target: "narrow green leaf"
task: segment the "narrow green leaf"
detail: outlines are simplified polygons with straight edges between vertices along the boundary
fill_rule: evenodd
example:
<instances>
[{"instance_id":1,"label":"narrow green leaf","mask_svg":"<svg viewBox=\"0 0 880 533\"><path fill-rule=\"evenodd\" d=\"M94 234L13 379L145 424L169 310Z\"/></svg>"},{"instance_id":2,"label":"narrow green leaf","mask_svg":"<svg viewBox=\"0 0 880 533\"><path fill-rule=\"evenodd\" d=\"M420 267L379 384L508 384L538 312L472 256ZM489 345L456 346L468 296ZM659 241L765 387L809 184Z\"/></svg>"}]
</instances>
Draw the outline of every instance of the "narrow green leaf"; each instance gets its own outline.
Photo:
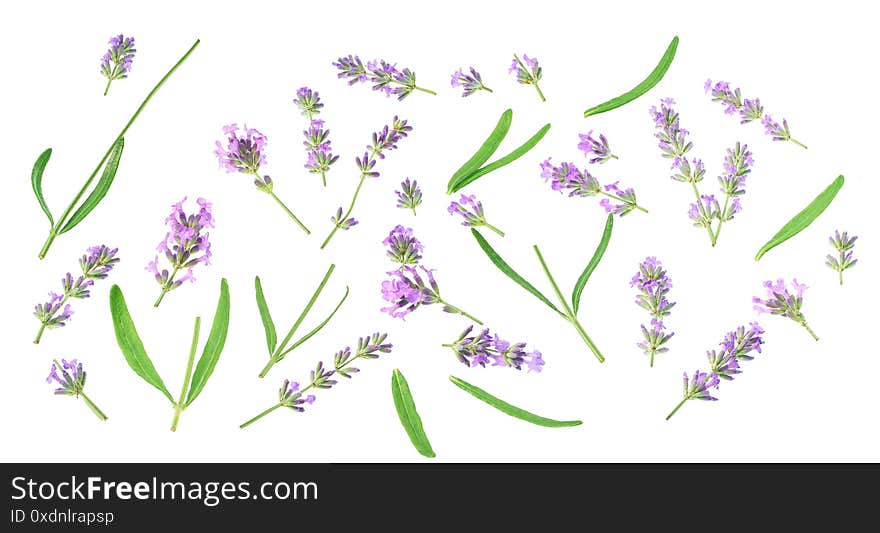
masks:
<instances>
[{"instance_id":1,"label":"narrow green leaf","mask_svg":"<svg viewBox=\"0 0 880 533\"><path fill-rule=\"evenodd\" d=\"M629 91L619 96L589 109L584 112L584 117L603 113L624 105L642 96L657 84L663 78L674 59L679 41L678 36L674 36L661 59L654 69L644 80Z\"/></svg>"},{"instance_id":2,"label":"narrow green leaf","mask_svg":"<svg viewBox=\"0 0 880 533\"><path fill-rule=\"evenodd\" d=\"M417 410L407 382L403 375L397 368L393 370L391 385L393 400L400 420L413 445L420 454L433 459L436 455L423 428L422 422Z\"/></svg>"},{"instance_id":3,"label":"narrow green leaf","mask_svg":"<svg viewBox=\"0 0 880 533\"><path fill-rule=\"evenodd\" d=\"M577 281L574 288L572 296L572 306L574 314L577 315L582 293L592 273L598 265L601 260L610 240L612 232L614 219L612 214L608 214L601 239L592 257Z\"/></svg>"},{"instance_id":4,"label":"narrow green leaf","mask_svg":"<svg viewBox=\"0 0 880 533\"><path fill-rule=\"evenodd\" d=\"M274 324L269 311L267 303L265 299L259 276L255 277L256 300L264 329L269 355L273 355L277 344L277 336Z\"/></svg>"},{"instance_id":5,"label":"narrow green leaf","mask_svg":"<svg viewBox=\"0 0 880 533\"><path fill-rule=\"evenodd\" d=\"M51 156L52 152L52 148L48 148L37 157L33 167L31 180L33 190L42 210L46 215L51 225L54 226L54 220L49 208L44 198L42 188L42 177L45 169Z\"/></svg>"},{"instance_id":6,"label":"narrow green leaf","mask_svg":"<svg viewBox=\"0 0 880 533\"><path fill-rule=\"evenodd\" d=\"M459 181L475 171L493 155L508 132L512 122L512 109L507 109L502 114L492 132L473 156L458 169L449 180L447 193L452 194L461 187L456 188Z\"/></svg>"},{"instance_id":7,"label":"narrow green leaf","mask_svg":"<svg viewBox=\"0 0 880 533\"><path fill-rule=\"evenodd\" d=\"M122 292L118 285L113 285L110 292L110 308L117 342L128 364L136 374L161 392L174 404L175 402L155 368L146 352L142 342L139 337L128 309Z\"/></svg>"},{"instance_id":8,"label":"narrow green leaf","mask_svg":"<svg viewBox=\"0 0 880 533\"><path fill-rule=\"evenodd\" d=\"M514 161L524 155L537 145L550 129L551 125L548 123L522 145L507 155L491 163L460 179L452 191L456 192L484 175L496 170Z\"/></svg>"},{"instance_id":9,"label":"narrow green leaf","mask_svg":"<svg viewBox=\"0 0 880 533\"><path fill-rule=\"evenodd\" d=\"M578 426L582 424L581 420L560 421L543 417L517 407L510 404L490 394L484 390L468 383L454 376L450 376L450 380L458 387L491 406L508 415L541 426L554 428Z\"/></svg>"},{"instance_id":10,"label":"narrow green leaf","mask_svg":"<svg viewBox=\"0 0 880 533\"><path fill-rule=\"evenodd\" d=\"M214 370L225 344L229 324L230 300L228 286L225 277L221 282L220 295L210 332L202 353L194 371L186 402L187 407L198 397Z\"/></svg>"},{"instance_id":11,"label":"narrow green leaf","mask_svg":"<svg viewBox=\"0 0 880 533\"><path fill-rule=\"evenodd\" d=\"M760 260L763 255L770 250L791 238L806 228L828 207L844 184L844 176L840 175L807 206L790 220L765 244L761 247L754 260Z\"/></svg>"},{"instance_id":12,"label":"narrow green leaf","mask_svg":"<svg viewBox=\"0 0 880 533\"><path fill-rule=\"evenodd\" d=\"M495 266L511 279L528 291L555 311L565 317L565 315L548 299L538 290L510 267L491 246L481 234L475 228L471 228L472 233L480 246Z\"/></svg>"},{"instance_id":13,"label":"narrow green leaf","mask_svg":"<svg viewBox=\"0 0 880 533\"><path fill-rule=\"evenodd\" d=\"M95 187L89 195L66 222L58 233L64 233L72 229L77 225L97 206L107 193L115 177L124 146L124 137L119 137L115 143L104 169L101 177Z\"/></svg>"},{"instance_id":14,"label":"narrow green leaf","mask_svg":"<svg viewBox=\"0 0 880 533\"><path fill-rule=\"evenodd\" d=\"M278 360L280 360L292 351L307 341L321 330L333 317L348 297L350 291L347 285L343 296L331 313L320 323L314 328L301 338L295 342L288 348L278 356Z\"/></svg>"}]
</instances>

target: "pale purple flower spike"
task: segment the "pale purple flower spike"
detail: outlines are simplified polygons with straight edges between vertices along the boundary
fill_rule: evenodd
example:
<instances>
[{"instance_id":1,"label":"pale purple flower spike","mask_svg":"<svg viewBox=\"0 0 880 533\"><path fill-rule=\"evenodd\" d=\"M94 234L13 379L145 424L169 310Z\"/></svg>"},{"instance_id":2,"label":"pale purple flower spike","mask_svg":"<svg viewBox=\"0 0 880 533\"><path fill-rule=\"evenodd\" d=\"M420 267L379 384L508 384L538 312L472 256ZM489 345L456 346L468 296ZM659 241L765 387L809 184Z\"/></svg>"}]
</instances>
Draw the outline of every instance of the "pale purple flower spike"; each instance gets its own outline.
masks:
<instances>
[{"instance_id":1,"label":"pale purple flower spike","mask_svg":"<svg viewBox=\"0 0 880 533\"><path fill-rule=\"evenodd\" d=\"M792 320L803 326L817 342L819 339L807 323L801 309L803 301L803 295L808 286L793 279L791 285L793 292L789 292L784 279L778 279L775 283L769 280L764 282L763 285L767 292L767 298L753 297L754 308L757 312L783 316Z\"/></svg>"},{"instance_id":2,"label":"pale purple flower spike","mask_svg":"<svg viewBox=\"0 0 880 533\"><path fill-rule=\"evenodd\" d=\"M544 361L540 351L534 350L529 353L526 349L526 343L522 342L513 344L500 338L497 334L491 336L489 328L484 329L478 334L472 334L475 326L471 325L452 343L442 345L451 348L458 360L467 366L472 367L500 366L514 368L520 371L524 366L531 372L539 373L544 365Z\"/></svg>"}]
</instances>

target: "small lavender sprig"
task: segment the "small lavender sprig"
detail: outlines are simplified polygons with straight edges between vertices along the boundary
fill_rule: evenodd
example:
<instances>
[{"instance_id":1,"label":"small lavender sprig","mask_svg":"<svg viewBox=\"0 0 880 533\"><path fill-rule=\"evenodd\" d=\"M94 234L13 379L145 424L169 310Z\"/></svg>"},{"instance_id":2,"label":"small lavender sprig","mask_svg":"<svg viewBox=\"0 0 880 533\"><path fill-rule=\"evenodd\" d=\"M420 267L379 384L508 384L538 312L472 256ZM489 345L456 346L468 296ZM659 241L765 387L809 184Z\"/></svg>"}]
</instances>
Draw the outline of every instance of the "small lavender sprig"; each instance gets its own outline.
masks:
<instances>
[{"instance_id":1,"label":"small lavender sprig","mask_svg":"<svg viewBox=\"0 0 880 533\"><path fill-rule=\"evenodd\" d=\"M416 209L422 202L422 192L416 180L411 180L407 177L401 184L401 190L395 192L397 199L397 207L404 209L411 209L415 217L416 215Z\"/></svg>"},{"instance_id":2,"label":"small lavender sprig","mask_svg":"<svg viewBox=\"0 0 880 533\"><path fill-rule=\"evenodd\" d=\"M524 365L529 371L539 373L545 364L540 351L526 352L526 342L511 343L501 338L496 333L493 337L488 328L484 329L479 333L471 335L475 326L471 325L452 343L442 345L451 349L459 361L470 367L484 367L491 362L491 366L510 367L520 371Z\"/></svg>"},{"instance_id":3,"label":"small lavender sprig","mask_svg":"<svg viewBox=\"0 0 880 533\"><path fill-rule=\"evenodd\" d=\"M720 81L713 83L711 79L707 79L704 85L704 90L711 95L713 101L721 103L725 108L725 113L730 115L738 113L742 124L760 120L765 129L765 133L772 136L774 141L791 141L806 150L806 146L792 137L787 121L784 118L781 125L773 119L771 115L765 113L759 98L753 99L743 99L740 88L732 88L728 82Z\"/></svg>"},{"instance_id":4,"label":"small lavender sprig","mask_svg":"<svg viewBox=\"0 0 880 533\"><path fill-rule=\"evenodd\" d=\"M608 185L602 186L597 179L586 170L581 171L574 162L563 162L558 167L551 163L551 157L541 163L541 177L550 183L552 189L560 192L569 191L568 197L585 197L601 195L606 197L599 202L606 212L624 216L636 209L648 214L646 209L638 205L635 192L632 188L621 189L616 182ZM618 202L612 204L612 200Z\"/></svg>"},{"instance_id":5,"label":"small lavender sprig","mask_svg":"<svg viewBox=\"0 0 880 533\"><path fill-rule=\"evenodd\" d=\"M466 97L471 95L480 90L484 90L492 94L492 90L483 84L480 73L476 71L474 67L469 68L470 74L465 74L463 69L459 68L451 77L451 87L463 87L463 92L462 97Z\"/></svg>"},{"instance_id":6,"label":"small lavender sprig","mask_svg":"<svg viewBox=\"0 0 880 533\"><path fill-rule=\"evenodd\" d=\"M668 352L668 348L664 345L674 336L674 332L667 333L663 320L671 314L671 309L677 304L668 300L667 296L672 287L672 283L661 263L656 257L648 257L639 264L639 270L632 278L630 285L637 288L639 292L635 300L636 304L649 312L652 318L650 330L642 323L641 328L644 340L637 344L650 359L650 366L653 367L655 354Z\"/></svg>"},{"instance_id":7,"label":"small lavender sprig","mask_svg":"<svg viewBox=\"0 0 880 533\"><path fill-rule=\"evenodd\" d=\"M402 266L416 264L421 260L424 247L421 243L415 236L412 228L405 228L398 224L383 241L383 244L388 247L386 254L393 262L398 263Z\"/></svg>"},{"instance_id":8,"label":"small lavender sprig","mask_svg":"<svg viewBox=\"0 0 880 533\"><path fill-rule=\"evenodd\" d=\"M88 248L87 253L80 258L79 263L82 274L75 279L69 271L62 279L62 294L50 292L48 301L35 306L34 316L42 323L33 344L39 344L43 333L47 328L51 329L65 326L72 314L71 307L67 302L70 298L85 299L90 297L90 289L94 284L94 280L105 279L113 268L120 260L116 255L118 249L101 245Z\"/></svg>"},{"instance_id":9,"label":"small lavender sprig","mask_svg":"<svg viewBox=\"0 0 880 533\"><path fill-rule=\"evenodd\" d=\"M816 341L820 340L808 325L804 316L801 311L803 300L803 295L808 286L800 283L793 279L791 285L795 294L789 292L783 279L779 279L774 283L769 280L764 282L763 285L767 291L767 296L764 300L759 297L753 297L754 309L759 313L765 313L787 317L803 326Z\"/></svg>"},{"instance_id":10,"label":"small lavender sprig","mask_svg":"<svg viewBox=\"0 0 880 533\"><path fill-rule=\"evenodd\" d=\"M854 245L858 237L856 236L849 237L847 231L841 232L835 230L834 236L829 237L829 241L838 253L838 258L830 254L826 256L826 265L834 270L838 272L839 282L843 286L843 271L852 267L859 261L852 258Z\"/></svg>"},{"instance_id":11,"label":"small lavender sprig","mask_svg":"<svg viewBox=\"0 0 880 533\"><path fill-rule=\"evenodd\" d=\"M537 58L532 58L524 54L522 60L514 53L512 62L508 72L515 74L518 83L526 85L533 85L543 103L546 99L538 84L542 76L542 68L539 66Z\"/></svg>"},{"instance_id":12,"label":"small lavender sprig","mask_svg":"<svg viewBox=\"0 0 880 533\"><path fill-rule=\"evenodd\" d=\"M322 184L326 187L326 175L332 164L338 160L340 156L332 154L329 137L330 129L324 129L324 121L320 120L311 120L309 129L302 131L305 139L303 143L307 150L307 160L304 166L311 174L321 174Z\"/></svg>"},{"instance_id":13,"label":"small lavender sprig","mask_svg":"<svg viewBox=\"0 0 880 533\"><path fill-rule=\"evenodd\" d=\"M489 223L486 219L483 207L480 201L473 195L468 195L462 194L458 202L452 201L447 210L450 215L457 215L461 216L463 220L461 225L469 227L486 227L502 237L506 236L504 232Z\"/></svg>"},{"instance_id":14,"label":"small lavender sprig","mask_svg":"<svg viewBox=\"0 0 880 533\"><path fill-rule=\"evenodd\" d=\"M320 100L319 93L308 87L300 87L296 93L296 97L292 102L301 110L301 114L307 117L310 122L314 119L314 116L319 114L324 105Z\"/></svg>"},{"instance_id":15,"label":"small lavender sprig","mask_svg":"<svg viewBox=\"0 0 880 533\"><path fill-rule=\"evenodd\" d=\"M582 150L588 159L590 164L602 164L612 159L618 159L618 156L613 154L609 146L608 141L605 135L600 133L598 140L592 137L593 129L586 134L579 134L580 142L578 145L578 149Z\"/></svg>"},{"instance_id":16,"label":"small lavender sprig","mask_svg":"<svg viewBox=\"0 0 880 533\"><path fill-rule=\"evenodd\" d=\"M439 287L433 275L433 269L429 269L421 265L418 266L426 277L424 280L415 267L404 265L400 269L387 272L389 279L382 282L381 289L383 299L392 305L380 309L392 317L397 318L403 318L423 305L429 305L438 303L443 305L443 311L455 314L460 314L481 325L481 321L459 308L448 303L441 297Z\"/></svg>"},{"instance_id":17,"label":"small lavender sprig","mask_svg":"<svg viewBox=\"0 0 880 533\"><path fill-rule=\"evenodd\" d=\"M136 51L133 37L124 37L122 33L113 37L109 41L110 47L101 60L100 72L108 80L103 95L107 96L112 81L126 78L131 69L134 55Z\"/></svg>"},{"instance_id":18,"label":"small lavender sprig","mask_svg":"<svg viewBox=\"0 0 880 533\"><path fill-rule=\"evenodd\" d=\"M333 370L325 369L323 362L318 362L315 370L311 371L309 383L301 389L299 383L285 380L279 392L279 402L239 426L243 429L270 413L281 407L286 407L297 412L305 412L305 406L313 404L316 396L312 395L304 396L304 393L312 389L331 389L338 381L332 378L338 375L346 378L350 378L360 370L350 365L359 359L378 359L382 353L390 353L394 345L385 342L387 334L374 333L370 336L360 338L353 356L351 349L347 346L334 355Z\"/></svg>"},{"instance_id":19,"label":"small lavender sprig","mask_svg":"<svg viewBox=\"0 0 880 533\"><path fill-rule=\"evenodd\" d=\"M162 289L153 306L158 308L166 293L179 287L186 281L194 282L193 268L200 263L209 265L212 254L207 229L214 227L214 220L211 210L212 205L203 198L197 198L198 212L188 215L182 208L188 197L184 197L181 201L172 205L172 211L165 220L169 230L157 247L157 251L169 261L172 270L164 269L158 270L158 254L144 269L153 274L155 279ZM178 272L183 269L187 271L180 279L175 279Z\"/></svg>"},{"instance_id":20,"label":"small lavender sprig","mask_svg":"<svg viewBox=\"0 0 880 533\"><path fill-rule=\"evenodd\" d=\"M384 92L388 96L395 95L399 101L410 95L413 91L418 90L436 96L436 92L416 85L416 74L408 68L397 69L395 65L382 60L372 60L367 62L366 67L358 55L351 55L347 57L340 57L333 64L339 71L336 76L341 79L348 79L348 84L364 83L368 81L373 84L372 90Z\"/></svg>"},{"instance_id":21,"label":"small lavender sprig","mask_svg":"<svg viewBox=\"0 0 880 533\"><path fill-rule=\"evenodd\" d=\"M723 223L733 219L735 214L741 211L740 197L745 194L745 181L754 163L752 153L748 149L748 145L737 142L734 148L728 149L724 161L724 174L718 177L722 192L726 195L723 207L717 213L718 222L712 236L712 246L715 246Z\"/></svg>"},{"instance_id":22,"label":"small lavender sprig","mask_svg":"<svg viewBox=\"0 0 880 533\"><path fill-rule=\"evenodd\" d=\"M226 136L226 145L217 140L215 154L218 158L220 167L225 169L227 173L237 172L253 176L256 188L272 197L293 220L306 234L310 234L309 230L283 202L273 192L273 182L269 175L260 175L260 167L266 163L264 151L268 139L257 130L246 126L240 130L238 124L234 123L223 127L223 131Z\"/></svg>"},{"instance_id":23,"label":"small lavender sprig","mask_svg":"<svg viewBox=\"0 0 880 533\"><path fill-rule=\"evenodd\" d=\"M57 395L66 395L81 398L92 411L101 421L106 421L108 418L88 396L84 392L84 388L86 381L86 374L82 364L75 359L69 361L62 359L60 364L56 358L45 381L50 384L54 381L60 386L55 389L54 393Z\"/></svg>"}]
</instances>

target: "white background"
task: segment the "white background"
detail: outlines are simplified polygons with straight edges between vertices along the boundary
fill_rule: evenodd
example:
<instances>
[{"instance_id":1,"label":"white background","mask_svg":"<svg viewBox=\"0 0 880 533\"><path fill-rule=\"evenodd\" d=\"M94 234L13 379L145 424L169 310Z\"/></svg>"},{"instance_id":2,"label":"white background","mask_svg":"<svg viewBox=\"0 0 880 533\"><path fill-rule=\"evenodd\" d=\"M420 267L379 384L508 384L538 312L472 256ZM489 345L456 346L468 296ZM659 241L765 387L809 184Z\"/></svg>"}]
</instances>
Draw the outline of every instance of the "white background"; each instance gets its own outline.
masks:
<instances>
[{"instance_id":1,"label":"white background","mask_svg":"<svg viewBox=\"0 0 880 533\"><path fill-rule=\"evenodd\" d=\"M328 5L152 2L147 10L125 3L18 2L6 7L0 37L3 62L4 245L2 460L20 461L419 461L391 404L390 374L399 367L408 379L429 436L440 461L874 461L880 459L874 378L880 370L876 340L876 222L876 69L865 60L879 46L871 18L846 1L820 10L802 3L743 2L734 6L547 2L490 6L474 2ZM633 187L650 214L634 213L616 222L612 243L584 293L581 320L608 358L600 366L570 326L492 267L464 227L446 213L448 176L476 149L508 106L515 118L499 156L551 121L550 134L527 156L470 186L507 237L490 241L520 273L553 298L530 246L538 242L566 295L597 244L605 216L596 199L568 199L542 183L538 164L547 156L587 164L576 147L578 132L604 131L620 159L594 170L599 179ZM380 283L390 266L380 242L397 222L414 228L446 297L510 340L524 340L543 351L547 364L540 376L502 368L466 369L440 344L452 341L469 322L429 306L400 321L381 314ZM741 215L724 228L717 249L687 220L688 187L669 179L668 162L660 157L648 108L664 96L672 96L708 170L703 191L715 191L724 150L738 140L749 143L756 161ZM112 283L121 285L146 348L173 395L179 391L195 314L203 316L202 344L213 316L221 275L231 283L232 315L228 341L213 378L171 434L172 406L128 368L115 341L107 302ZM732 383L723 383L718 402L690 402L668 423L663 418L681 398L681 373L708 366L704 355L728 330L756 319L750 300L766 278L793 277L809 285L803 310L821 343L788 319L764 316L766 350ZM198 36L203 43L154 98L128 134L118 177L104 202L75 230L59 238L44 261L36 260L48 226L30 190L29 175L35 157L49 145L55 149L44 178L45 195L55 215L61 212L141 99ZM169 294L158 311L151 306L159 288L144 268L162 235L169 206L184 197L204 196L215 204L214 265L196 270L197 282ZM389 331L393 354L361 364L362 373L319 396L305 414L280 410L242 432L237 425L274 403L284 377L304 381L315 363L372 331ZM39 325L30 312L87 248L100 242L119 247L122 261L87 301L76 301L69 327L47 332L39 347L30 343ZM303 331L327 314L349 284L352 295L328 327L274 368L265 380L255 377L268 356L253 293L253 275L260 274L280 336L296 317L331 261L338 267ZM674 280L671 348L652 369L636 345L646 314L636 306L628 282L641 258L658 255ZM246 176L224 174L212 153L223 124L244 122L268 135L267 167L279 194L314 231L308 238ZM353 158L395 113L409 119L415 130L378 167L382 177L365 185L355 213L361 224L318 251L336 207L348 201L357 181ZM337 79L331 61L350 52L411 67L438 96L416 93L402 103ZM302 168L304 119L290 102L302 84L319 90L338 161L325 188ZM741 126L702 92L705 78L730 80L777 118L788 117L794 135L811 149L770 141L759 124ZM752 259L759 246L841 172L848 180L835 201L813 225L757 263ZM111 418L102 424L79 401L53 395L44 380L52 357L79 357L89 371L88 393ZM509 418L460 391L447 380L451 373L549 418L584 420L578 428L547 429ZM612 112L584 120L582 110L629 89L652 69L674 34L681 36L677 58L662 83L646 96ZM97 66L111 34L135 35L138 49L130 79L115 82L106 98ZM841 288L823 260L835 227L859 234L856 265ZM546 103L506 73L513 51L540 58ZM464 98L448 86L451 72L475 65L495 92ZM416 217L394 207L394 190L405 175L419 180L426 198Z\"/></svg>"}]
</instances>

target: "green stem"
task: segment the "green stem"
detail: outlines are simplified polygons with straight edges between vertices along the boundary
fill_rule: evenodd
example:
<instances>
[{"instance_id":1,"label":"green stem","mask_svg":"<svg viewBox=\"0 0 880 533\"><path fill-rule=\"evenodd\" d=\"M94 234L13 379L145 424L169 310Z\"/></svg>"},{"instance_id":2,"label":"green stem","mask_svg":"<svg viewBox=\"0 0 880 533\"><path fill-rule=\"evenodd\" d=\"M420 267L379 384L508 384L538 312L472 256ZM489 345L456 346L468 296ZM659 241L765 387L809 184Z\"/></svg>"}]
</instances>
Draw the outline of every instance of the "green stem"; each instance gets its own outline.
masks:
<instances>
[{"instance_id":1,"label":"green stem","mask_svg":"<svg viewBox=\"0 0 880 533\"><path fill-rule=\"evenodd\" d=\"M137 118L157 91L166 81L183 63L201 42L197 39L191 47L165 75L160 80L148 94L118 135L114 138L106 152L94 170L78 193L59 219L54 227L50 230L50 234L39 254L39 258L43 259L47 253L50 246L55 237L64 226L67 218L85 193L90 185L109 157L118 139L124 136Z\"/></svg>"},{"instance_id":2,"label":"green stem","mask_svg":"<svg viewBox=\"0 0 880 533\"><path fill-rule=\"evenodd\" d=\"M184 402L186 393L189 387L192 374L193 366L195 355L198 345L200 326L200 318L198 315L195 320L193 336L182 387L178 402L175 405L175 412L171 428L172 432L176 431L180 415L185 408Z\"/></svg>"},{"instance_id":3,"label":"green stem","mask_svg":"<svg viewBox=\"0 0 880 533\"><path fill-rule=\"evenodd\" d=\"M544 95L537 82L535 82L534 85L540 98L542 102L546 102L546 99Z\"/></svg>"},{"instance_id":4,"label":"green stem","mask_svg":"<svg viewBox=\"0 0 880 533\"><path fill-rule=\"evenodd\" d=\"M163 284L161 293L157 299L154 303L154 308L157 308L161 303L166 293L170 291L175 277L178 272L180 267L176 265L173 270L171 274L165 284Z\"/></svg>"},{"instance_id":5,"label":"green stem","mask_svg":"<svg viewBox=\"0 0 880 533\"><path fill-rule=\"evenodd\" d=\"M341 223L348 219L354 207L355 203L366 177L363 173L353 196L349 207L347 211L336 223L330 233L322 244L320 249L324 249L339 228Z\"/></svg>"},{"instance_id":6,"label":"green stem","mask_svg":"<svg viewBox=\"0 0 880 533\"><path fill-rule=\"evenodd\" d=\"M417 216L416 209L417 208L413 207L411 208L414 216Z\"/></svg>"},{"instance_id":7,"label":"green stem","mask_svg":"<svg viewBox=\"0 0 880 533\"><path fill-rule=\"evenodd\" d=\"M686 396L672 411L666 418L667 421L684 405L689 398Z\"/></svg>"},{"instance_id":8,"label":"green stem","mask_svg":"<svg viewBox=\"0 0 880 533\"><path fill-rule=\"evenodd\" d=\"M282 359L287 355L320 331L333 317L345 301L349 293L349 288L346 286L346 290L342 298L331 313L317 326L308 333L295 342L283 352L279 356L278 360Z\"/></svg>"},{"instance_id":9,"label":"green stem","mask_svg":"<svg viewBox=\"0 0 880 533\"><path fill-rule=\"evenodd\" d=\"M108 418L93 401L85 395L85 393L81 391L79 395L96 416L102 421L106 421Z\"/></svg>"},{"instance_id":10,"label":"green stem","mask_svg":"<svg viewBox=\"0 0 880 533\"><path fill-rule=\"evenodd\" d=\"M416 86L413 86L414 89L417 90L433 95L437 96L437 93L431 90Z\"/></svg>"},{"instance_id":11,"label":"green stem","mask_svg":"<svg viewBox=\"0 0 880 533\"><path fill-rule=\"evenodd\" d=\"M619 160L619 157L617 155L613 154L612 153L610 157L614 159Z\"/></svg>"},{"instance_id":12,"label":"green stem","mask_svg":"<svg viewBox=\"0 0 880 533\"><path fill-rule=\"evenodd\" d=\"M793 142L799 146L805 149L808 149L808 147L795 139L790 137L789 140Z\"/></svg>"},{"instance_id":13,"label":"green stem","mask_svg":"<svg viewBox=\"0 0 880 533\"><path fill-rule=\"evenodd\" d=\"M614 195L601 190L598 190L599 193L613 199L621 202L628 205L632 205L634 208L639 210L647 214L650 212L637 204Z\"/></svg>"},{"instance_id":14,"label":"green stem","mask_svg":"<svg viewBox=\"0 0 880 533\"><path fill-rule=\"evenodd\" d=\"M809 333L813 338L814 340L818 342L819 338L815 333L807 324L805 320L800 322L800 323Z\"/></svg>"},{"instance_id":15,"label":"green stem","mask_svg":"<svg viewBox=\"0 0 880 533\"><path fill-rule=\"evenodd\" d=\"M310 231L308 229L296 216L275 194L272 190L266 189L261 189L271 196L284 210L293 220L306 234L310 234Z\"/></svg>"},{"instance_id":16,"label":"green stem","mask_svg":"<svg viewBox=\"0 0 880 533\"><path fill-rule=\"evenodd\" d=\"M843 270L838 270L839 278L839 283L842 287L843 283L843 279L842 274ZM34 342L38 342L39 340L39 336L38 334L38 339Z\"/></svg>"},{"instance_id":17,"label":"green stem","mask_svg":"<svg viewBox=\"0 0 880 533\"><path fill-rule=\"evenodd\" d=\"M325 188L327 184L326 177L326 171L324 170L321 171L322 183Z\"/></svg>"},{"instance_id":18,"label":"green stem","mask_svg":"<svg viewBox=\"0 0 880 533\"><path fill-rule=\"evenodd\" d=\"M652 369L654 362L655 348L652 347L650 355L650 365L649 365Z\"/></svg>"},{"instance_id":19,"label":"green stem","mask_svg":"<svg viewBox=\"0 0 880 533\"><path fill-rule=\"evenodd\" d=\"M446 306L449 312L460 314L466 317L480 325L484 323L472 315L457 307L452 305L441 299L437 302Z\"/></svg>"},{"instance_id":20,"label":"green stem","mask_svg":"<svg viewBox=\"0 0 880 533\"><path fill-rule=\"evenodd\" d=\"M495 92L491 89L481 84L480 86L481 88L482 89L490 93L491 93Z\"/></svg>"},{"instance_id":21,"label":"green stem","mask_svg":"<svg viewBox=\"0 0 880 533\"><path fill-rule=\"evenodd\" d=\"M712 244L713 248L716 245L720 232L722 225L724 221L723 218L720 218L716 230L712 236ZM726 213L729 205L730 195L726 193L724 205L720 215L723 217Z\"/></svg>"},{"instance_id":22,"label":"green stem","mask_svg":"<svg viewBox=\"0 0 880 533\"><path fill-rule=\"evenodd\" d=\"M484 222L484 226L491 230L500 236L503 237L505 236L505 233L499 229L492 225L487 222Z\"/></svg>"},{"instance_id":23,"label":"green stem","mask_svg":"<svg viewBox=\"0 0 880 533\"><path fill-rule=\"evenodd\" d=\"M604 363L605 359L599 349L592 340L575 317L569 320L573 325L581 337L585 342L593 353L600 363Z\"/></svg>"},{"instance_id":24,"label":"green stem","mask_svg":"<svg viewBox=\"0 0 880 533\"><path fill-rule=\"evenodd\" d=\"M240 429L243 429L262 418L282 406L280 402L275 405L265 410L256 416L252 418L246 422L240 425Z\"/></svg>"},{"instance_id":25,"label":"green stem","mask_svg":"<svg viewBox=\"0 0 880 533\"><path fill-rule=\"evenodd\" d=\"M112 78L108 78L108 82L107 82L103 96L107 96L110 86L112 82Z\"/></svg>"}]
</instances>

